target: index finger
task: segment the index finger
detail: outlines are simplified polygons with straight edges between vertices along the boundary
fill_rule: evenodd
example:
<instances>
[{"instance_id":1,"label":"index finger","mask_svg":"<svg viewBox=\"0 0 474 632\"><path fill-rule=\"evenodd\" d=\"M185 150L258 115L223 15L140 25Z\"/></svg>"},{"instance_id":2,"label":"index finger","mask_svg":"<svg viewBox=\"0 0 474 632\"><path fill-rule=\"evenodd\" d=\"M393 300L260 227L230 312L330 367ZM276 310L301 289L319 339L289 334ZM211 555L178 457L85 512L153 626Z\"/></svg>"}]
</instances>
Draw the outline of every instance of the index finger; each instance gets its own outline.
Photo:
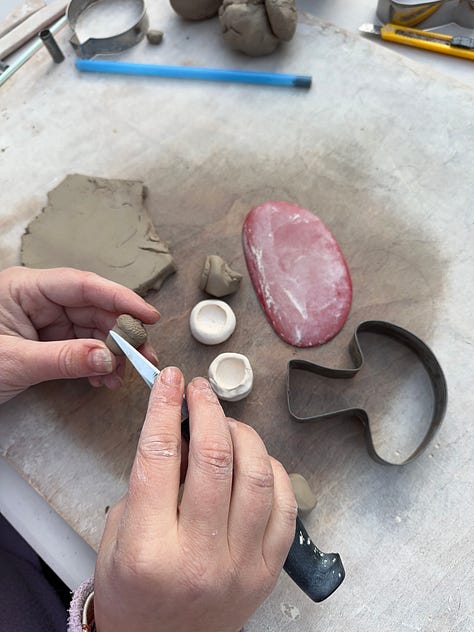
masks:
<instances>
[{"instance_id":1,"label":"index finger","mask_svg":"<svg viewBox=\"0 0 474 632\"><path fill-rule=\"evenodd\" d=\"M216 396L207 380L203 378L196 378L187 386L187 402L189 410L190 434L188 465L179 515L179 529L188 534L192 534L194 538L205 551L210 548L215 551L220 547L227 549L227 525L232 487L233 465L233 447L227 419Z\"/></svg>"},{"instance_id":2,"label":"index finger","mask_svg":"<svg viewBox=\"0 0 474 632\"><path fill-rule=\"evenodd\" d=\"M139 537L151 542L159 540L177 526L178 498L180 479L181 447L181 409L184 390L184 377L177 367L168 367L160 373L152 389L147 413L138 444L137 451L130 478L124 513L124 519L121 524L123 541L132 544Z\"/></svg>"},{"instance_id":3,"label":"index finger","mask_svg":"<svg viewBox=\"0 0 474 632\"><path fill-rule=\"evenodd\" d=\"M50 270L35 270L37 285L43 296L53 302L66 307L74 307L97 306L106 311L119 314L130 313L147 324L152 324L156 322L159 316L157 310L132 290L98 275L94 273L81 271L70 268L58 268Z\"/></svg>"}]
</instances>

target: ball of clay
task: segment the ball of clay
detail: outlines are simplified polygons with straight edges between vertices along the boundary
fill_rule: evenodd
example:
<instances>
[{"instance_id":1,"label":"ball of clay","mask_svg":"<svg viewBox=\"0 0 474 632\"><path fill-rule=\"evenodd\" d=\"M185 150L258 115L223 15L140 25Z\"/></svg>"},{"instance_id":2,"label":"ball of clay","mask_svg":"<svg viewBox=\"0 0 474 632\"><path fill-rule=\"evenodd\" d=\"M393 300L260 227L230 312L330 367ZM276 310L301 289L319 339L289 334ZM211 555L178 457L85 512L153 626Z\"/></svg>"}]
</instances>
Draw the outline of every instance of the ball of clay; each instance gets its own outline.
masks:
<instances>
[{"instance_id":1,"label":"ball of clay","mask_svg":"<svg viewBox=\"0 0 474 632\"><path fill-rule=\"evenodd\" d=\"M241 274L231 269L229 265L220 257L216 255L211 255L206 258L201 277L200 288L209 294L219 298L234 293L239 289L242 278Z\"/></svg>"},{"instance_id":2,"label":"ball of clay","mask_svg":"<svg viewBox=\"0 0 474 632\"><path fill-rule=\"evenodd\" d=\"M170 0L171 6L175 12L185 19L190 20L202 20L210 18L216 15L222 0Z\"/></svg>"},{"instance_id":3,"label":"ball of clay","mask_svg":"<svg viewBox=\"0 0 474 632\"><path fill-rule=\"evenodd\" d=\"M297 503L298 510L302 512L310 512L316 505L317 499L308 482L303 476L297 473L291 473L289 476Z\"/></svg>"},{"instance_id":4,"label":"ball of clay","mask_svg":"<svg viewBox=\"0 0 474 632\"><path fill-rule=\"evenodd\" d=\"M219 10L219 18L223 34L224 41L232 48L240 51L250 56L258 56L270 54L276 49L281 41L289 41L293 36L296 28L297 14L294 0L224 0Z\"/></svg>"},{"instance_id":5,"label":"ball of clay","mask_svg":"<svg viewBox=\"0 0 474 632\"><path fill-rule=\"evenodd\" d=\"M147 333L141 321L127 314L123 314L118 317L112 330L123 338L136 349L147 341ZM119 355L124 353L109 334L105 342L107 347L115 354Z\"/></svg>"},{"instance_id":6,"label":"ball of clay","mask_svg":"<svg viewBox=\"0 0 474 632\"><path fill-rule=\"evenodd\" d=\"M244 355L236 353L222 353L213 360L208 370L208 375L211 386L220 399L228 401L238 401L244 398L251 392L253 385L253 372L248 358Z\"/></svg>"}]
</instances>

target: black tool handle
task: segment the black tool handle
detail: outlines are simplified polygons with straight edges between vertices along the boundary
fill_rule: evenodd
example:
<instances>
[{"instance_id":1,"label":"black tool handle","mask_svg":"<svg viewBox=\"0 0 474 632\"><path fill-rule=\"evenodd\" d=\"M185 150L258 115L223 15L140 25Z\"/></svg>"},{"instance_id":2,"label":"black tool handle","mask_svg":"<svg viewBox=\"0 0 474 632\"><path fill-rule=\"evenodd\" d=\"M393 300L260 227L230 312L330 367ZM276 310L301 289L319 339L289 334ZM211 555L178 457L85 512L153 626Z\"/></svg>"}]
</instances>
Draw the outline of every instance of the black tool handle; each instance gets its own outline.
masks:
<instances>
[{"instance_id":1,"label":"black tool handle","mask_svg":"<svg viewBox=\"0 0 474 632\"><path fill-rule=\"evenodd\" d=\"M322 601L328 597L337 589L344 579L345 571L339 554L333 553L323 553L315 546L305 529L299 517L297 517L294 540L284 565L284 569L293 580L313 601L318 602Z\"/></svg>"}]
</instances>

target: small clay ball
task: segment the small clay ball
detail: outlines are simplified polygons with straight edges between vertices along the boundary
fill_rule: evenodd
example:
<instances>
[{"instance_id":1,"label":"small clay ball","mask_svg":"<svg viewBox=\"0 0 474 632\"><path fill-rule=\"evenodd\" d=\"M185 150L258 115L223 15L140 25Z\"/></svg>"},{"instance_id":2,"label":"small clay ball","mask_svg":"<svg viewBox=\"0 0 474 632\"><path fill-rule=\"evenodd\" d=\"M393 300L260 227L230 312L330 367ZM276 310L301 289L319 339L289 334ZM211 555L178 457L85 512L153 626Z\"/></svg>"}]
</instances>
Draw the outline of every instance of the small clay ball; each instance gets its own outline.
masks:
<instances>
[{"instance_id":1,"label":"small clay ball","mask_svg":"<svg viewBox=\"0 0 474 632\"><path fill-rule=\"evenodd\" d=\"M163 32L159 30L149 30L146 36L149 43L153 45L159 45L163 40Z\"/></svg>"},{"instance_id":2,"label":"small clay ball","mask_svg":"<svg viewBox=\"0 0 474 632\"><path fill-rule=\"evenodd\" d=\"M175 12L185 19L190 20L202 20L210 18L216 15L222 0L170 0L171 6Z\"/></svg>"},{"instance_id":3,"label":"small clay ball","mask_svg":"<svg viewBox=\"0 0 474 632\"><path fill-rule=\"evenodd\" d=\"M123 314L118 317L112 330L123 338L136 349L147 341L147 333L141 321L127 314ZM105 342L106 346L115 354L118 355L124 354L120 348L109 334Z\"/></svg>"},{"instance_id":4,"label":"small clay ball","mask_svg":"<svg viewBox=\"0 0 474 632\"><path fill-rule=\"evenodd\" d=\"M298 506L298 510L302 512L309 512L316 506L317 500L307 480L301 475L297 473L291 473L289 476Z\"/></svg>"}]
</instances>

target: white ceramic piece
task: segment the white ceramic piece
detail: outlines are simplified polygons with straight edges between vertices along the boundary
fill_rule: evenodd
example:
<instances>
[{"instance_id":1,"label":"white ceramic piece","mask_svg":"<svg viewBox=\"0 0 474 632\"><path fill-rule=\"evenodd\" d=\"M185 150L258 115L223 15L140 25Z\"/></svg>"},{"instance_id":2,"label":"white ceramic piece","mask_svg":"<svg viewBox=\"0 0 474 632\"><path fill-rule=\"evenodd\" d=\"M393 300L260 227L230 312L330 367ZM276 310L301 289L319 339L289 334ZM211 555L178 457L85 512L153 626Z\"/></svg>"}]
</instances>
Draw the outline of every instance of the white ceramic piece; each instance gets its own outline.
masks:
<instances>
[{"instance_id":1,"label":"white ceramic piece","mask_svg":"<svg viewBox=\"0 0 474 632\"><path fill-rule=\"evenodd\" d=\"M200 342L207 345L213 345L221 343L228 339L234 331L236 324L235 314L228 304L223 301L209 299L211 300L204 300L195 305L190 316L190 327L192 335Z\"/></svg>"},{"instance_id":2,"label":"white ceramic piece","mask_svg":"<svg viewBox=\"0 0 474 632\"><path fill-rule=\"evenodd\" d=\"M253 372L248 358L244 355L236 353L222 353L215 358L209 367L208 374L209 381L214 391L220 399L228 401L237 401L244 398L251 392L253 385Z\"/></svg>"}]
</instances>

